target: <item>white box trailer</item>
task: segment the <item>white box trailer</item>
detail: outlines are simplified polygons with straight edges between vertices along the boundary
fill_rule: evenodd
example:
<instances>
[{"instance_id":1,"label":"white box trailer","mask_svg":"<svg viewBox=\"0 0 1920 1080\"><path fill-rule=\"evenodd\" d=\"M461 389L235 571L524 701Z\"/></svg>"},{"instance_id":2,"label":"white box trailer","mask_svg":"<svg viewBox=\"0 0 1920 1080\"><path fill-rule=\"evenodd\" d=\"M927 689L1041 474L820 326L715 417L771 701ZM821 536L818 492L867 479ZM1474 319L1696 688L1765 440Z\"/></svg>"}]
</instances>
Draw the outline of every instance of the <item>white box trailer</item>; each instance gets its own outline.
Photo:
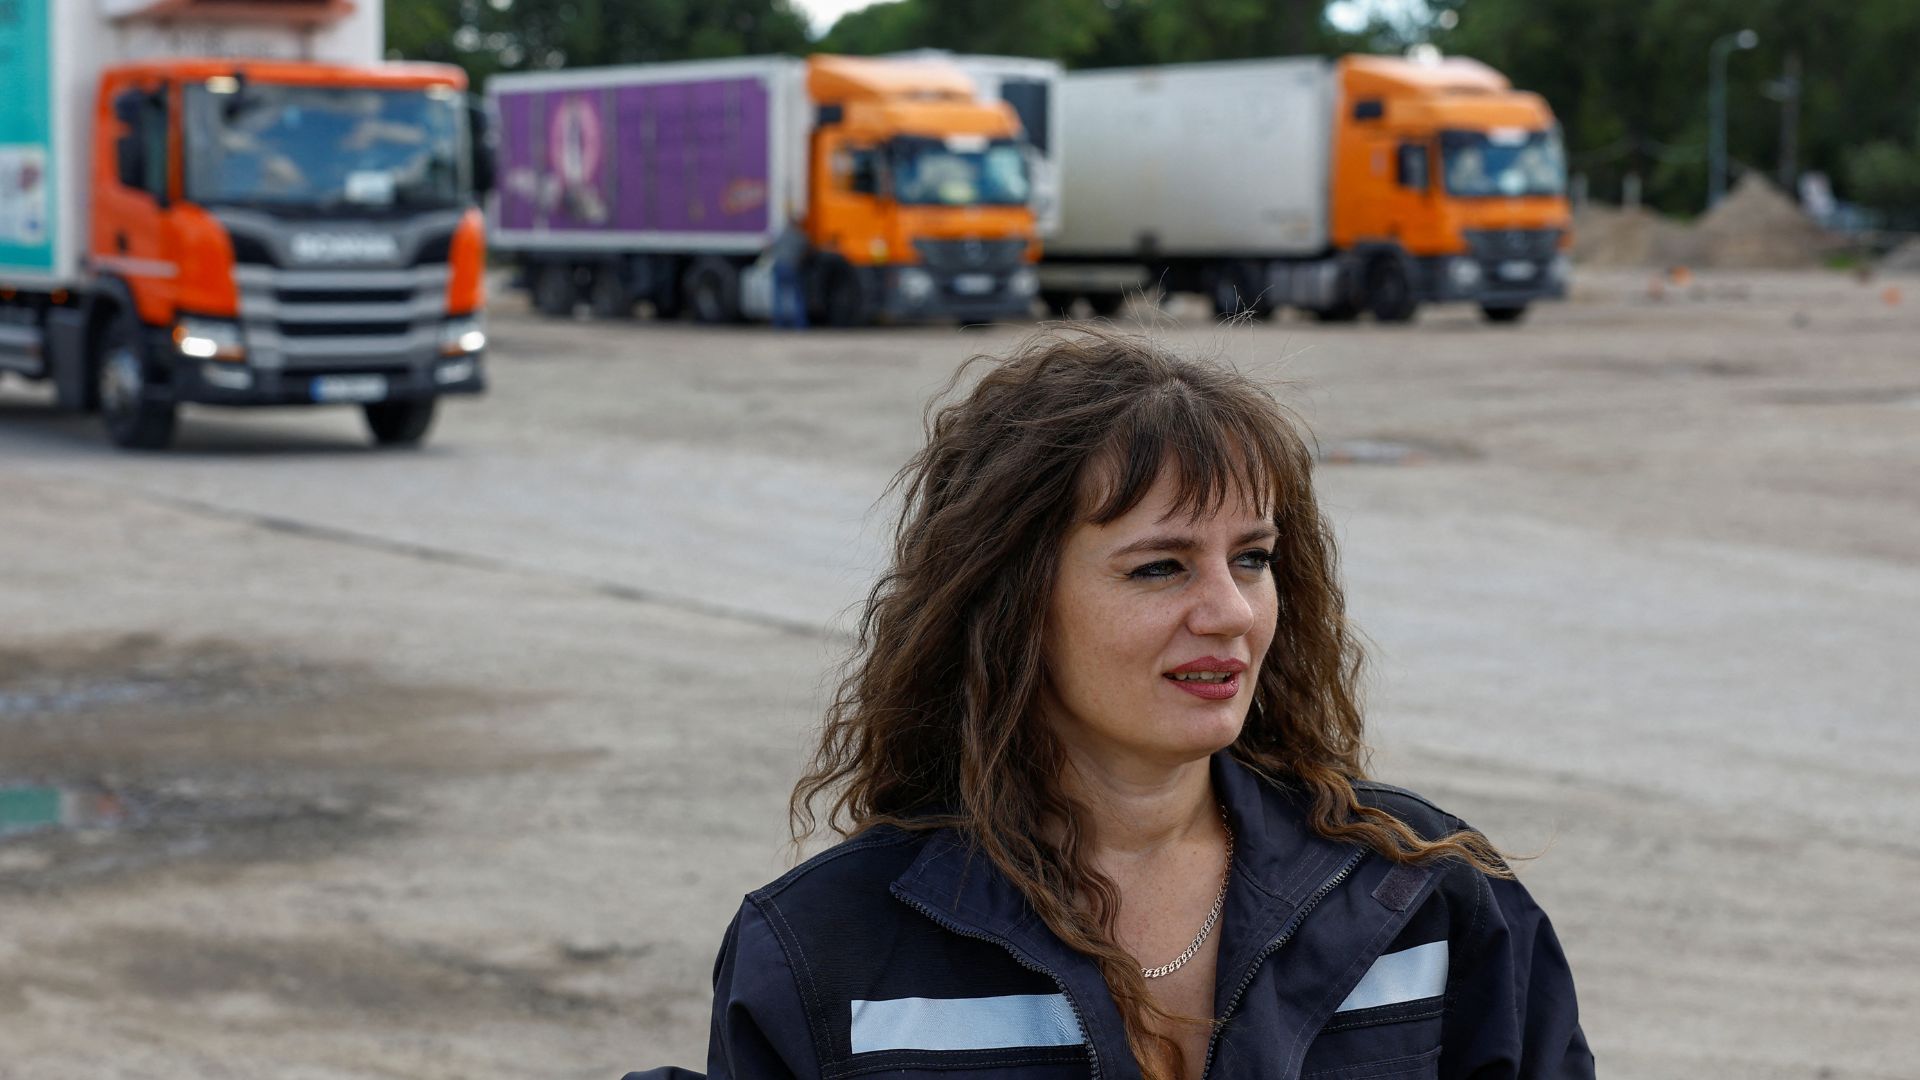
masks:
<instances>
[{"instance_id":1,"label":"white box trailer","mask_svg":"<svg viewBox=\"0 0 1920 1080\"><path fill-rule=\"evenodd\" d=\"M266 22L235 21L168 0L9 0L0 6L0 279L10 287L71 288L84 282L81 260L87 245L93 106L101 70L113 64L185 57L237 57L367 64L380 60L383 48L382 3L370 2L326 7L326 20Z\"/></svg>"},{"instance_id":2,"label":"white box trailer","mask_svg":"<svg viewBox=\"0 0 1920 1080\"><path fill-rule=\"evenodd\" d=\"M1222 314L1297 307L1334 322L1368 311L1381 321L1406 321L1424 301L1476 302L1491 321L1514 322L1532 301L1565 295L1569 215L1559 133L1548 105L1479 62L1421 50L1407 56L1310 57L1070 72L1060 82L1062 226L1047 244L1040 280L1043 301L1064 312L1084 297L1099 315L1117 311L1127 292L1188 291L1205 294Z\"/></svg>"},{"instance_id":3,"label":"white box trailer","mask_svg":"<svg viewBox=\"0 0 1920 1080\"><path fill-rule=\"evenodd\" d=\"M1331 60L1305 58L1073 72L1060 85L1064 179L1061 228L1048 245L1047 255L1124 256L1148 251L1171 255L1312 254L1327 244L1334 80Z\"/></svg>"}]
</instances>

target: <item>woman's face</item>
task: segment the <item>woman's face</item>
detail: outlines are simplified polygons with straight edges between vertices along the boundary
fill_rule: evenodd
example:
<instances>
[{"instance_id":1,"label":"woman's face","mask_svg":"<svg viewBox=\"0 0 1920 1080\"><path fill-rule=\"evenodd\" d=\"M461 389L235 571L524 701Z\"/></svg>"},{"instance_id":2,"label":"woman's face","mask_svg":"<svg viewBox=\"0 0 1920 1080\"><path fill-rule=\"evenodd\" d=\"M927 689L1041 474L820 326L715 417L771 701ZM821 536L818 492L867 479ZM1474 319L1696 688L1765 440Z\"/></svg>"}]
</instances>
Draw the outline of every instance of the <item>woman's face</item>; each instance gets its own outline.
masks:
<instances>
[{"instance_id":1,"label":"woman's face","mask_svg":"<svg viewBox=\"0 0 1920 1080\"><path fill-rule=\"evenodd\" d=\"M1075 756L1123 771L1160 768L1203 758L1236 740L1252 700L1257 673L1274 635L1278 603L1271 563L1277 531L1252 503L1230 496L1215 513L1193 518L1174 510L1177 489L1169 471L1165 471L1135 508L1106 526L1080 522L1068 532L1050 601L1044 643L1048 677L1042 693L1042 712Z\"/></svg>"}]
</instances>

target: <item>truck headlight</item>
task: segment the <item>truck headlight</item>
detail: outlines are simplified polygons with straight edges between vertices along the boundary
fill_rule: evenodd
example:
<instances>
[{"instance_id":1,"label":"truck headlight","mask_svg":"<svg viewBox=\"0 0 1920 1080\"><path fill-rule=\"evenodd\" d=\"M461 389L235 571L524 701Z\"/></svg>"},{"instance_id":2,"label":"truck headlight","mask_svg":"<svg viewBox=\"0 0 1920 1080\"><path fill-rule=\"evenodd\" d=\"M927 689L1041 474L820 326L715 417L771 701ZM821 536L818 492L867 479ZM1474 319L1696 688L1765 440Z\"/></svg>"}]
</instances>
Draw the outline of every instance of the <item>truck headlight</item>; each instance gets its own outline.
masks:
<instances>
[{"instance_id":1,"label":"truck headlight","mask_svg":"<svg viewBox=\"0 0 1920 1080\"><path fill-rule=\"evenodd\" d=\"M439 350L441 356L463 356L479 352L487 345L487 337L477 316L449 320L442 328Z\"/></svg>"},{"instance_id":2,"label":"truck headlight","mask_svg":"<svg viewBox=\"0 0 1920 1080\"><path fill-rule=\"evenodd\" d=\"M898 271L897 284L903 298L912 303L922 303L932 295L935 285L934 279L928 272L922 269L909 267Z\"/></svg>"},{"instance_id":3,"label":"truck headlight","mask_svg":"<svg viewBox=\"0 0 1920 1080\"><path fill-rule=\"evenodd\" d=\"M1469 257L1454 257L1448 265L1448 279L1456 292L1470 292L1478 286L1482 279L1482 269L1477 261Z\"/></svg>"},{"instance_id":4,"label":"truck headlight","mask_svg":"<svg viewBox=\"0 0 1920 1080\"><path fill-rule=\"evenodd\" d=\"M1015 295L1031 297L1037 292L1038 280L1036 272L1032 269L1024 267L1013 272L1008 279L1008 290Z\"/></svg>"},{"instance_id":5,"label":"truck headlight","mask_svg":"<svg viewBox=\"0 0 1920 1080\"><path fill-rule=\"evenodd\" d=\"M172 335L176 348L182 355L196 359L235 362L245 361L246 354L243 333L239 324L233 321L198 317L182 317L175 325Z\"/></svg>"}]
</instances>

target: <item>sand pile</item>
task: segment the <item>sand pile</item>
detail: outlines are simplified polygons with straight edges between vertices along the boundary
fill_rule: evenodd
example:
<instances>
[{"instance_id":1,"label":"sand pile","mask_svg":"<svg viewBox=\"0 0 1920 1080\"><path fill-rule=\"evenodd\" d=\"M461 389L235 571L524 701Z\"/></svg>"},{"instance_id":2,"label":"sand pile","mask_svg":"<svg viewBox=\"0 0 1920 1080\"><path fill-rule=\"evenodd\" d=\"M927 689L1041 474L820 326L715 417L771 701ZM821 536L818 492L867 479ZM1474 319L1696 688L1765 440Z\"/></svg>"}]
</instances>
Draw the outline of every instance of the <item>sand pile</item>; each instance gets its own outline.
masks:
<instances>
[{"instance_id":1,"label":"sand pile","mask_svg":"<svg viewBox=\"0 0 1920 1080\"><path fill-rule=\"evenodd\" d=\"M1580 264L1607 267L1669 266L1687 261L1692 253L1689 228L1683 223L1662 216L1643 207L1619 208L1589 203L1577 211L1574 222L1575 238L1573 257Z\"/></svg>"},{"instance_id":2,"label":"sand pile","mask_svg":"<svg viewBox=\"0 0 1920 1080\"><path fill-rule=\"evenodd\" d=\"M1802 268L1819 266L1835 246L1832 238L1799 208L1797 204L1755 171L1744 174L1729 194L1696 224L1693 230L1699 242L1700 257L1696 265L1725 268Z\"/></svg>"},{"instance_id":3,"label":"sand pile","mask_svg":"<svg viewBox=\"0 0 1920 1080\"><path fill-rule=\"evenodd\" d=\"M1836 246L1835 240L1760 174L1748 171L1714 209L1691 225L1661 216L1644 208L1622 209L1588 204L1576 214L1575 259L1588 265L1625 267L1798 268L1818 266Z\"/></svg>"}]
</instances>

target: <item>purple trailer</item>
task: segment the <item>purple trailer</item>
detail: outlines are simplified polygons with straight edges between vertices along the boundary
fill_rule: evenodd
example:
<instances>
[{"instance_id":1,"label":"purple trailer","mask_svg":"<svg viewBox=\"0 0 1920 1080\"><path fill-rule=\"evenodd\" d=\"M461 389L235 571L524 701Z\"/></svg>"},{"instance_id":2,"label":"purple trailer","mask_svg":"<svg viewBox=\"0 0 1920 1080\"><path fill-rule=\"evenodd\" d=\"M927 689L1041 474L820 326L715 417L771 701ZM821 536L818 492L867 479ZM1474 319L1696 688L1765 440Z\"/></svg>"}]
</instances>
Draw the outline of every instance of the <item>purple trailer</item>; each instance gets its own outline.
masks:
<instances>
[{"instance_id":1,"label":"purple trailer","mask_svg":"<svg viewBox=\"0 0 1920 1080\"><path fill-rule=\"evenodd\" d=\"M1030 156L1017 111L1003 100L981 101L969 76L950 62L820 56L658 64L496 76L487 88L497 116L499 188L493 208L492 243L517 260L538 309L565 316L585 301L601 316L622 316L644 301L661 317L686 312L707 323L766 317L778 308L784 320L852 325L878 320L984 321L1025 314L1036 287Z\"/></svg>"},{"instance_id":2,"label":"purple trailer","mask_svg":"<svg viewBox=\"0 0 1920 1080\"><path fill-rule=\"evenodd\" d=\"M568 312L583 297L603 316L625 314L640 299L651 300L660 314L675 315L683 299L705 321L721 321L763 307L740 288L754 285L747 261L767 252L805 208L807 110L803 60L773 57L495 76L486 88L497 116L499 181L489 237L494 249L519 256L537 307L553 315Z\"/></svg>"}]
</instances>

